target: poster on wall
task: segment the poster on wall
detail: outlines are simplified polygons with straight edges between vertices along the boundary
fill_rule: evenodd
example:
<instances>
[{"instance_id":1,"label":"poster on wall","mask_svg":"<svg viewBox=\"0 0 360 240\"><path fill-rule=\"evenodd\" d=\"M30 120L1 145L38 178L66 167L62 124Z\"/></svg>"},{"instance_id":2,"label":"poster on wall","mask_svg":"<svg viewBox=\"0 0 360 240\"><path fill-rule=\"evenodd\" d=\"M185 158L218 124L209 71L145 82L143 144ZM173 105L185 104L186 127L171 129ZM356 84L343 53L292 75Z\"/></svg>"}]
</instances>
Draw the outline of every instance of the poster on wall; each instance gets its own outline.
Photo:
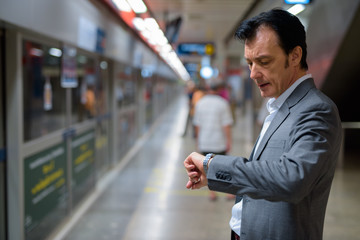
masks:
<instances>
[{"instance_id":1,"label":"poster on wall","mask_svg":"<svg viewBox=\"0 0 360 240\"><path fill-rule=\"evenodd\" d=\"M40 224L43 219L57 207L61 204L66 204L66 198L67 194L66 185L67 168L66 159L66 148L64 143L61 143L24 159L24 191L25 219L24 223L26 232L30 231L38 225Z\"/></svg>"},{"instance_id":2,"label":"poster on wall","mask_svg":"<svg viewBox=\"0 0 360 240\"><path fill-rule=\"evenodd\" d=\"M62 66L61 81L61 86L64 88L75 88L78 86L77 65L77 61L76 57L77 55L77 51L75 47L73 47L65 45L63 48Z\"/></svg>"}]
</instances>

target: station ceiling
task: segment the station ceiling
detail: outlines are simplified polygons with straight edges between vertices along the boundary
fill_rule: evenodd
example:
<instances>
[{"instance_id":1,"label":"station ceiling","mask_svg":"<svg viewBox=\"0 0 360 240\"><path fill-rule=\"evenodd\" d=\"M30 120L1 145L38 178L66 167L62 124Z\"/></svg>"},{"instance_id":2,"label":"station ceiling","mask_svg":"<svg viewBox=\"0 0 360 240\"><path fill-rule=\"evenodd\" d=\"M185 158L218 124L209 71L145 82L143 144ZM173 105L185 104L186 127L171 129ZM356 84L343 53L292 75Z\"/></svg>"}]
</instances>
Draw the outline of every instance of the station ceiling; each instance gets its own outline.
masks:
<instances>
[{"instance_id":1,"label":"station ceiling","mask_svg":"<svg viewBox=\"0 0 360 240\"><path fill-rule=\"evenodd\" d=\"M259 0L146 0L145 3L148 6L154 17L158 22L161 28L165 29L166 22L168 22L180 17L182 20L177 42L211 42L218 43L224 40L231 33L238 23Z\"/></svg>"}]
</instances>

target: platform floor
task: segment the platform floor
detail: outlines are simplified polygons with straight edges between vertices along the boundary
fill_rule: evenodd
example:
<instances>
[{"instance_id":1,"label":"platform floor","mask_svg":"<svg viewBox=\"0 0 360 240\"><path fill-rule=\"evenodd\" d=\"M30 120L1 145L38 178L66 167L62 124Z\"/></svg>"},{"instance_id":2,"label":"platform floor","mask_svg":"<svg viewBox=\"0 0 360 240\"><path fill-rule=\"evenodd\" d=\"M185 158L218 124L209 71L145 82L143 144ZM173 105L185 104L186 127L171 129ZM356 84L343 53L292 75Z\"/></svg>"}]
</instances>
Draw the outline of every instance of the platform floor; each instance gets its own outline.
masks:
<instances>
[{"instance_id":1,"label":"platform floor","mask_svg":"<svg viewBox=\"0 0 360 240\"><path fill-rule=\"evenodd\" d=\"M224 194L219 194L217 201L209 201L207 189L193 191L185 188L187 176L183 166L183 161L188 154L195 150L195 142L192 136L191 128L184 137L183 130L187 112L186 98L182 97L171 106L154 125L146 136L139 140L136 144L122 160L120 164L99 181L96 189L84 202L64 226L50 239L79 240L100 240L104 239L117 240L209 240L230 239L229 221L233 200L229 201ZM345 158L345 167L337 169L329 201L325 223L324 240L351 240L360 239L360 192L359 188L360 178L360 167L356 162L360 156L352 156L349 160ZM233 146L232 155L239 154L247 157L251 150L253 142L252 135L249 131L250 118L241 115L240 110L237 114L237 120L233 130ZM355 164L346 164L350 161Z\"/></svg>"}]
</instances>

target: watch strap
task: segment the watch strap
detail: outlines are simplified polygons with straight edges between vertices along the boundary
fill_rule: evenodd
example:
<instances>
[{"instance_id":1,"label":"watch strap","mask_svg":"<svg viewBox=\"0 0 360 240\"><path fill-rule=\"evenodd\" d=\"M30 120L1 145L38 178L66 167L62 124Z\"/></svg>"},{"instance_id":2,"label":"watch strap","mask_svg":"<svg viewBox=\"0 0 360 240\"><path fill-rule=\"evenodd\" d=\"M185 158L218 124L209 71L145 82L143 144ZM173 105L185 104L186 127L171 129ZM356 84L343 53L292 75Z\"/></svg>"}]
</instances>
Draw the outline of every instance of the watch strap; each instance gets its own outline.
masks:
<instances>
[{"instance_id":1,"label":"watch strap","mask_svg":"<svg viewBox=\"0 0 360 240\"><path fill-rule=\"evenodd\" d=\"M214 155L213 153L208 153L208 155L207 153L203 162L203 166L205 174L207 174L208 168L208 163L211 158L215 156Z\"/></svg>"}]
</instances>

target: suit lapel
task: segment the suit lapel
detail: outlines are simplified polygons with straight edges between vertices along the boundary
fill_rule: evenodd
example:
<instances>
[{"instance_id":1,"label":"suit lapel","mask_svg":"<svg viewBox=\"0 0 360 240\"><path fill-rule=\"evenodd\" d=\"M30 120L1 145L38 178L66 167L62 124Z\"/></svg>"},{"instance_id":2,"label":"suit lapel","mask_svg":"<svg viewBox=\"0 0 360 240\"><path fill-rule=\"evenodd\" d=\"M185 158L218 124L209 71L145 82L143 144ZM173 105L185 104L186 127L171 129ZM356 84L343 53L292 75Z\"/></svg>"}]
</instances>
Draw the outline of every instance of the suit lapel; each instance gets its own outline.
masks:
<instances>
[{"instance_id":1,"label":"suit lapel","mask_svg":"<svg viewBox=\"0 0 360 240\"><path fill-rule=\"evenodd\" d=\"M252 161L254 156L254 152L257 144L259 140L260 135L259 135L255 143L249 158L249 161Z\"/></svg>"},{"instance_id":2,"label":"suit lapel","mask_svg":"<svg viewBox=\"0 0 360 240\"><path fill-rule=\"evenodd\" d=\"M269 139L282 123L288 116L290 113L290 108L299 102L311 88L314 88L315 86L314 82L312 78L306 80L299 85L295 89L291 94L285 101L284 103L276 114L265 134L262 139L258 148L254 156L253 155L253 151L250 157L251 160L258 160L258 159L267 143Z\"/></svg>"},{"instance_id":3,"label":"suit lapel","mask_svg":"<svg viewBox=\"0 0 360 240\"><path fill-rule=\"evenodd\" d=\"M261 154L264 149L265 146L269 139L273 134L276 130L286 118L289 114L289 110L288 107L284 107L286 101L276 114L269 127L263 137L255 154L253 160L257 160Z\"/></svg>"}]
</instances>

